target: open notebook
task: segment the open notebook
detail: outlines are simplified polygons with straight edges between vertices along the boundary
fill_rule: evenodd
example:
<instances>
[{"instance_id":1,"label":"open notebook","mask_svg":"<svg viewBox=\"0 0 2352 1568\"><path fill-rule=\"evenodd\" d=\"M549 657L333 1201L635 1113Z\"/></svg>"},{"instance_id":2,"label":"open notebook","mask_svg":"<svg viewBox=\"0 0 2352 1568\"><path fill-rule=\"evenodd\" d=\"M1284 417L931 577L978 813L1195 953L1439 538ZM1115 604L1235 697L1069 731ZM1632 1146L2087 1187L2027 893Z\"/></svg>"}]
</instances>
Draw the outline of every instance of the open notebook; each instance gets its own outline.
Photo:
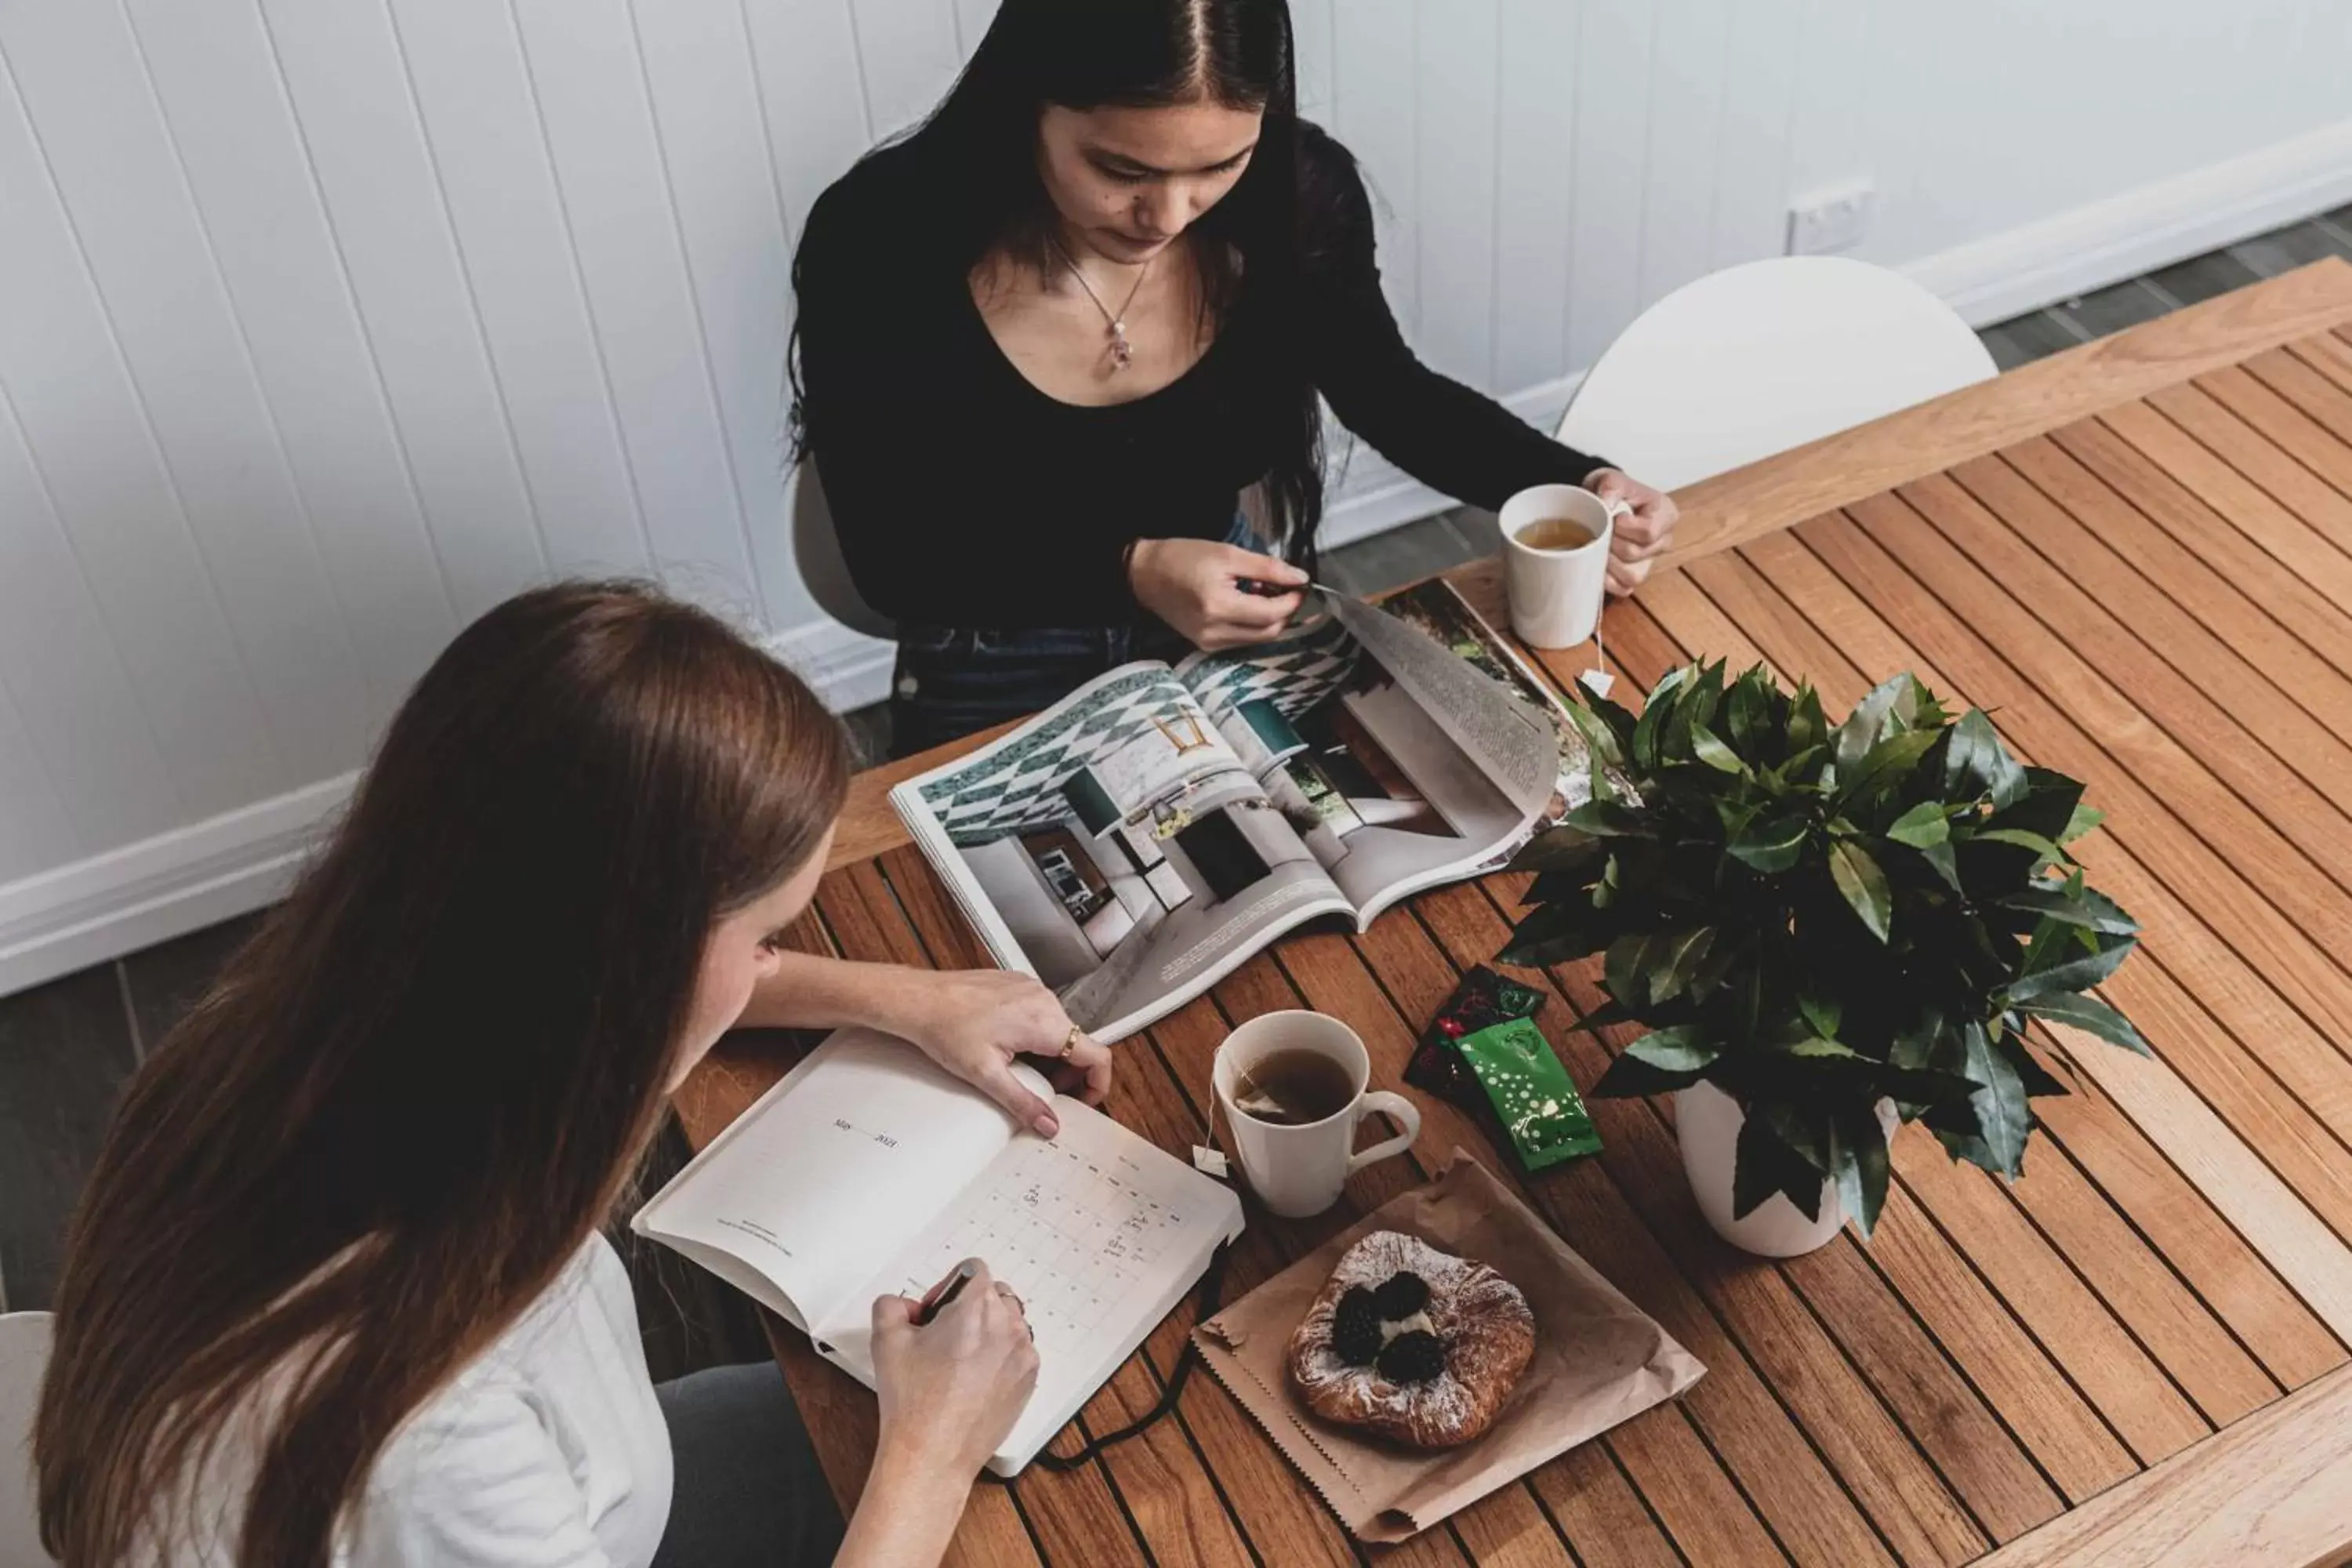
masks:
<instances>
[{"instance_id":1,"label":"open notebook","mask_svg":"<svg viewBox=\"0 0 2352 1568\"><path fill-rule=\"evenodd\" d=\"M1202 1275L1216 1247L1244 1228L1237 1195L1076 1100L1053 1099L1061 1133L1052 1142L1037 1136L905 1043L869 1030L837 1031L723 1132L635 1215L633 1229L679 1250L809 1333L819 1352L871 1387L870 1308L875 1297L892 1292L919 1298L965 1257L978 1256L1022 1297L1041 1357L1036 1390L989 1468L1003 1476L1016 1473L1087 1401ZM1052 1099L1052 1087L1026 1068L1015 1067L1034 1091Z\"/></svg>"}]
</instances>

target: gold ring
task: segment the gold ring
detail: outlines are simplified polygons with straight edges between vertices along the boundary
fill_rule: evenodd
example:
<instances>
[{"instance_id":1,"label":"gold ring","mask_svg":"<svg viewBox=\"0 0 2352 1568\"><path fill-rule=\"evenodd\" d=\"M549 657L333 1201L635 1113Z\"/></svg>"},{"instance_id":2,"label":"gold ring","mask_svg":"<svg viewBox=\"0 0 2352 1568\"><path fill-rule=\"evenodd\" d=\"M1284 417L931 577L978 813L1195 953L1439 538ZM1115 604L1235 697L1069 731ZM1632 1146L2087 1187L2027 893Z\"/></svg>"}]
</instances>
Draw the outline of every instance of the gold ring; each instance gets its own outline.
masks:
<instances>
[{"instance_id":1,"label":"gold ring","mask_svg":"<svg viewBox=\"0 0 2352 1568\"><path fill-rule=\"evenodd\" d=\"M1073 1024L1066 1034L1058 1055L1060 1058L1066 1059L1072 1056L1082 1036L1082 1031L1078 1026Z\"/></svg>"}]
</instances>

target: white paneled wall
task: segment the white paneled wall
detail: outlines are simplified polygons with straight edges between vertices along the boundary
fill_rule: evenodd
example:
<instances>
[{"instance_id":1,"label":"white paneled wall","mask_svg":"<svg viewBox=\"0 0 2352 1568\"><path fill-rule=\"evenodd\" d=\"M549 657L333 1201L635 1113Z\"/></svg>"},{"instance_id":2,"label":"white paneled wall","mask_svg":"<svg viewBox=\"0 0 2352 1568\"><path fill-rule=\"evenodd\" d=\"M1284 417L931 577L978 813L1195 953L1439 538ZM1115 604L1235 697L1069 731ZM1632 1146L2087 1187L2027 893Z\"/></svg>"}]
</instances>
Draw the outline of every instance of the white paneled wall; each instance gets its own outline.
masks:
<instances>
[{"instance_id":1,"label":"white paneled wall","mask_svg":"<svg viewBox=\"0 0 2352 1568\"><path fill-rule=\"evenodd\" d=\"M463 621L551 574L647 572L764 631L845 701L876 695L873 648L823 621L797 580L779 510L788 257L815 195L866 145L924 112L987 26L994 0L0 0L0 992L268 897L414 677ZM1363 156L1385 212L1381 250L1398 313L1433 363L1548 420L1584 366L1645 303L1716 267L1779 252L1790 196L1851 177L1875 180L1881 204L1864 257L1907 266L1981 317L2035 303L2352 195L2352 5L2331 0L1296 0L1303 104ZM1362 451L1349 457L1333 526L1344 535L1416 513L1434 500Z\"/></svg>"}]
</instances>

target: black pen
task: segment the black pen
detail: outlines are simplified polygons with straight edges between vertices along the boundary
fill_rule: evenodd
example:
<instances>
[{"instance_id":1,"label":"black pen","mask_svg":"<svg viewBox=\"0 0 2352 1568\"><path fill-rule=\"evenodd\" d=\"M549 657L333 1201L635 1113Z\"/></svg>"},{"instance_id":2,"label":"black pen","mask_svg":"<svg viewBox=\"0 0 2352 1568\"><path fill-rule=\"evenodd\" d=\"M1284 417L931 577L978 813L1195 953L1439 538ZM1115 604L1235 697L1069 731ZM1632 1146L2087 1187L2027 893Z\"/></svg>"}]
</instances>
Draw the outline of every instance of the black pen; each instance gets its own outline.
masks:
<instances>
[{"instance_id":1,"label":"black pen","mask_svg":"<svg viewBox=\"0 0 2352 1568\"><path fill-rule=\"evenodd\" d=\"M939 1312L952 1302L982 1266L981 1258L971 1258L961 1262L950 1274L933 1286L920 1300L911 1320L915 1326L924 1326L933 1320Z\"/></svg>"}]
</instances>

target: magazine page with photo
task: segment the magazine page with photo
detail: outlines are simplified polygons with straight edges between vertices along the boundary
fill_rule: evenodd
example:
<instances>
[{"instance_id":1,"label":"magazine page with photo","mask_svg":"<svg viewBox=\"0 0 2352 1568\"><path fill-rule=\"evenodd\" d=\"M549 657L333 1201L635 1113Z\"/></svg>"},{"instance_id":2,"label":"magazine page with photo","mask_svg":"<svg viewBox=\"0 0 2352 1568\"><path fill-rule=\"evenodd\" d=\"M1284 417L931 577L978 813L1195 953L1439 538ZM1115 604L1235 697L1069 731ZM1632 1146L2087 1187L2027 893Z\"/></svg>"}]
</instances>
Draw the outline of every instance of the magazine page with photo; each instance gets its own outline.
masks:
<instances>
[{"instance_id":1,"label":"magazine page with photo","mask_svg":"<svg viewBox=\"0 0 2352 1568\"><path fill-rule=\"evenodd\" d=\"M1232 742L1351 906L1360 929L1399 898L1472 873L1507 853L1559 805L1560 741L1552 719L1406 619L1326 590L1318 592L1311 619L1275 644L1191 656L1174 668Z\"/></svg>"},{"instance_id":2,"label":"magazine page with photo","mask_svg":"<svg viewBox=\"0 0 2352 1568\"><path fill-rule=\"evenodd\" d=\"M1000 963L1031 973L1055 990L1074 1020L1102 1039L1128 1035L1204 989L1274 936L1320 915L1352 912L1352 906L1195 696L1155 660L1115 668L992 744L893 790L892 801Z\"/></svg>"},{"instance_id":3,"label":"magazine page with photo","mask_svg":"<svg viewBox=\"0 0 2352 1568\"><path fill-rule=\"evenodd\" d=\"M1632 792L1631 781L1605 763L1597 763L1569 713L1566 699L1528 661L1523 652L1497 632L1448 581L1433 578L1391 595L1381 602L1381 610L1415 628L1442 647L1549 717L1556 731L1559 764L1554 795L1528 829L1528 837L1555 824L1570 811L1593 798L1595 767L1608 773L1612 792L1621 798ZM1520 847L1516 841L1501 848L1481 870L1500 868Z\"/></svg>"},{"instance_id":4,"label":"magazine page with photo","mask_svg":"<svg viewBox=\"0 0 2352 1568\"><path fill-rule=\"evenodd\" d=\"M1326 592L1282 638L1253 647L1113 669L991 745L896 787L891 800L999 963L1035 974L1055 991L1073 1018L1099 1038L1117 1039L1176 1009L1281 934L1321 916L1346 915L1359 930L1400 897L1486 868L1562 809L1563 725L1408 620Z\"/></svg>"}]
</instances>

